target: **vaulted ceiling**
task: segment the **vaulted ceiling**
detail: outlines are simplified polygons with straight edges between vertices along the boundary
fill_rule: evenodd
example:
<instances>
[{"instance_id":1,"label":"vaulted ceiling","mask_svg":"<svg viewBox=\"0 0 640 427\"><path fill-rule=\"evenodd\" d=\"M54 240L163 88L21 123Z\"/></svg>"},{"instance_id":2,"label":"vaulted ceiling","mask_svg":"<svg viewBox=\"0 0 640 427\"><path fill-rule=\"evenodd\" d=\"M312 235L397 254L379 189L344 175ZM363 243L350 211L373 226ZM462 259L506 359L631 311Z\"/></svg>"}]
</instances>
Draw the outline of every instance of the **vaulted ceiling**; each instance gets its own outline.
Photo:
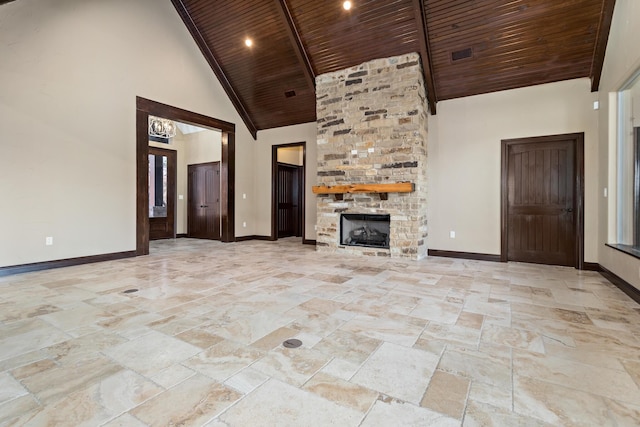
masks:
<instances>
[{"instance_id":1,"label":"vaulted ceiling","mask_svg":"<svg viewBox=\"0 0 640 427\"><path fill-rule=\"evenodd\" d=\"M344 10L342 0L171 0L174 6L254 138L258 130L315 121L315 76L348 68L370 60L416 52L420 53L430 112L436 114L438 101L582 77L590 77L592 92L598 89L615 0L352 0L352 9ZM252 39L252 47L245 46L246 39ZM0 0L1 5L15 0Z\"/></svg>"},{"instance_id":2,"label":"vaulted ceiling","mask_svg":"<svg viewBox=\"0 0 640 427\"><path fill-rule=\"evenodd\" d=\"M314 79L318 75L351 67L370 60L413 52L420 53L430 111L436 114L438 101L508 89L589 76L594 92L598 87L615 0L353 0L351 10L345 10L339 0L171 0L254 137L257 130L316 121ZM254 42L250 48L244 44L248 37Z\"/></svg>"},{"instance_id":3,"label":"vaulted ceiling","mask_svg":"<svg viewBox=\"0 0 640 427\"><path fill-rule=\"evenodd\" d=\"M254 137L257 130L315 121L314 76L351 67L370 60L415 52L420 54L427 90L430 112L437 113L437 101L581 77L590 77L594 92L598 87L615 0L353 0L351 10L345 10L339 0L171 0ZM254 42L250 48L244 44L248 37Z\"/></svg>"}]
</instances>

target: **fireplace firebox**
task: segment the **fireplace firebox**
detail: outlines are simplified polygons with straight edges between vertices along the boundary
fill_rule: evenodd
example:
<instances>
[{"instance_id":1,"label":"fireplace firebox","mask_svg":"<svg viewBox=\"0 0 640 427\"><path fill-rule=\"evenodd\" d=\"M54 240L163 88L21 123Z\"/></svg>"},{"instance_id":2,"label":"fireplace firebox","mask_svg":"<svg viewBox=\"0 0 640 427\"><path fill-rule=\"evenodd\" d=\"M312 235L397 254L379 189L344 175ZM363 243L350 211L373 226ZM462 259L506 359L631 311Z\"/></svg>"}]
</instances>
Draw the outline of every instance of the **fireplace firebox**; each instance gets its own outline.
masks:
<instances>
[{"instance_id":1,"label":"fireplace firebox","mask_svg":"<svg viewBox=\"0 0 640 427\"><path fill-rule=\"evenodd\" d=\"M340 229L340 244L346 246L359 246L389 249L390 222L390 215L378 214L341 214Z\"/></svg>"}]
</instances>

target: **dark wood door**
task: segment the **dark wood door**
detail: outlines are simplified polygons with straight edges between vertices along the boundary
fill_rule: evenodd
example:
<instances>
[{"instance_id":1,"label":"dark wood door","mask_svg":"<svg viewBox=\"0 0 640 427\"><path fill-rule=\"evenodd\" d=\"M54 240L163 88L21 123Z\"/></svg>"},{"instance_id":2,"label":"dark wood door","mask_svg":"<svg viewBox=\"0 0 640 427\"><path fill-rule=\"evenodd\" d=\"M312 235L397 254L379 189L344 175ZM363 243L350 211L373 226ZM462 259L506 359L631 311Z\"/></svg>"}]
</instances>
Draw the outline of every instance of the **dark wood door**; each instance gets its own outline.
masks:
<instances>
[{"instance_id":1,"label":"dark wood door","mask_svg":"<svg viewBox=\"0 0 640 427\"><path fill-rule=\"evenodd\" d=\"M565 138L552 137L518 141L511 140L505 147L506 173L506 208L507 256L508 260L526 262L570 266L576 266L577 219L576 198L576 140L569 135Z\"/></svg>"},{"instance_id":2,"label":"dark wood door","mask_svg":"<svg viewBox=\"0 0 640 427\"><path fill-rule=\"evenodd\" d=\"M176 151L153 147L149 147L148 166L149 164L149 239L153 240L171 238L175 238L175 210L176 188Z\"/></svg>"},{"instance_id":3,"label":"dark wood door","mask_svg":"<svg viewBox=\"0 0 640 427\"><path fill-rule=\"evenodd\" d=\"M192 238L215 239L220 239L220 166L219 162L213 162L204 164L188 165L188 206L187 219L188 225L187 235Z\"/></svg>"},{"instance_id":4,"label":"dark wood door","mask_svg":"<svg viewBox=\"0 0 640 427\"><path fill-rule=\"evenodd\" d=\"M296 236L297 238L303 234L301 228L302 222L301 217L302 209L301 202L302 198L301 194L302 186L302 167L280 163L277 164L277 214L278 218L277 225L277 238Z\"/></svg>"}]
</instances>

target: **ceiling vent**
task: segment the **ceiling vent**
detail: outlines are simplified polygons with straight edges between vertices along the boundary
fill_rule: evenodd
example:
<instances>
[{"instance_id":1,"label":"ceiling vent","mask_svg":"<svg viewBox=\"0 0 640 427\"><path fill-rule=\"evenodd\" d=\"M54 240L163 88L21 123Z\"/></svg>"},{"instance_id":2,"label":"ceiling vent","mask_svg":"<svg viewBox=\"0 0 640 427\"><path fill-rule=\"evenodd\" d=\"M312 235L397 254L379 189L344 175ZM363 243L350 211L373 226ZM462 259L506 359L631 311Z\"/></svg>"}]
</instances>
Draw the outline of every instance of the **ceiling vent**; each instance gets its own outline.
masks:
<instances>
[{"instance_id":1,"label":"ceiling vent","mask_svg":"<svg viewBox=\"0 0 640 427\"><path fill-rule=\"evenodd\" d=\"M285 91L285 93L284 93L286 98L290 98L296 96L296 92L293 90L287 90L289 91Z\"/></svg>"},{"instance_id":2,"label":"ceiling vent","mask_svg":"<svg viewBox=\"0 0 640 427\"><path fill-rule=\"evenodd\" d=\"M453 62L469 58L471 58L473 54L472 48L468 48L456 51L455 51L451 53L451 58L452 62Z\"/></svg>"}]
</instances>

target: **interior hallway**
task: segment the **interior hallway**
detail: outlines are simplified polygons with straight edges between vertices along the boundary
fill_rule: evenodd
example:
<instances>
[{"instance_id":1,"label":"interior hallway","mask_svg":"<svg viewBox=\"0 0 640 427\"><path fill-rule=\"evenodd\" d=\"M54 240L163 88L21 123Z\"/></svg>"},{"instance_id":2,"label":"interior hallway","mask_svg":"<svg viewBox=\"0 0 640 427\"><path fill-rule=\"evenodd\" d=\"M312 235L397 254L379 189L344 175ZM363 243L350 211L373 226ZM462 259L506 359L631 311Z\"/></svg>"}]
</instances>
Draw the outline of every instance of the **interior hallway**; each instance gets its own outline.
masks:
<instances>
[{"instance_id":1,"label":"interior hallway","mask_svg":"<svg viewBox=\"0 0 640 427\"><path fill-rule=\"evenodd\" d=\"M106 425L309 426L410 426L496 426L517 425L636 426L640 417L640 307L597 273L559 267L432 258L417 262L319 254L295 239L224 244L213 241L181 239L152 242L150 256L0 278L0 425ZM284 349L282 341L296 337L304 343L299 349Z\"/></svg>"}]
</instances>

